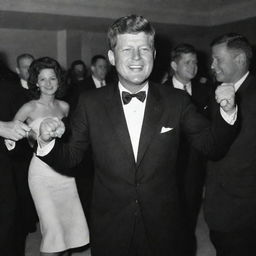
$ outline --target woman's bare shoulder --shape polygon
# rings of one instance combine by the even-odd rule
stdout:
[[[57,100],[61,110],[63,111],[65,115],[67,115],[69,111],[69,104],[66,102],[62,100]]]

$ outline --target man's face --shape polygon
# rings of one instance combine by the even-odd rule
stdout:
[[[221,43],[223,44],[219,44],[212,47],[212,62],[211,67],[213,70],[215,74],[216,78],[218,82],[232,83],[237,81],[240,78],[236,77],[241,74],[240,68],[237,62],[236,55],[234,51],[230,50],[227,48],[225,43]]]
[[[104,59],[97,59],[96,64],[91,67],[92,71],[92,73],[96,78],[100,80],[104,80],[107,74],[108,65],[106,60]]]
[[[113,51],[109,50],[109,59],[111,64],[115,65],[118,75],[121,84],[129,90],[133,88],[138,86],[143,87],[152,71],[155,54],[152,43],[152,36],[148,35],[143,32],[136,34],[121,34],[117,36],[117,43]]]
[[[187,83],[189,82],[196,76],[198,68],[197,63],[197,58],[196,54],[192,53],[183,53],[177,60],[172,62],[171,64],[173,69],[175,73],[176,78],[181,82],[183,83]]]
[[[82,64],[78,64],[74,66],[74,73],[78,78],[83,77],[85,73],[84,66]]]
[[[23,58],[19,60],[18,67],[17,66],[16,70],[20,78],[24,79],[26,82],[28,79],[29,75],[28,71],[29,67],[33,60],[34,59],[28,58]]]

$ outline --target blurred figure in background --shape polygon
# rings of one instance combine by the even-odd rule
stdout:
[[[26,136],[26,132],[30,130],[26,125],[18,121],[13,122],[12,120],[14,111],[15,95],[12,86],[8,83],[13,80],[15,76],[4,64],[1,64],[0,79],[0,150],[0,219],[0,254],[7,256],[17,256],[22,255],[15,252],[16,246],[15,237],[17,230],[17,204],[18,202],[16,192],[16,186],[14,181],[13,160],[4,143],[4,138],[16,141],[21,139]],[[3,72],[7,71],[12,76],[10,76]]]
[[[206,158],[196,149],[190,144],[185,134],[182,134],[177,163],[177,171],[179,190],[181,197],[183,211],[188,221],[187,225],[189,234],[189,238],[186,245],[191,248],[191,255],[195,255],[196,251],[196,239],[195,232],[197,220],[202,200],[202,195],[205,177],[206,167]],[[179,44],[171,51],[171,61],[170,65],[172,70],[172,76],[163,84],[166,86],[170,86],[182,90],[190,96],[197,109],[197,111],[207,116],[208,106],[211,91],[209,86],[205,83],[201,83],[195,79],[198,69],[198,62],[196,50],[191,44]]]
[[[108,70],[108,63],[106,57],[102,55],[96,55],[92,57],[91,62],[91,74],[86,81],[86,85],[88,89],[100,88],[104,86],[106,86],[106,78]]]
[[[76,60],[74,61],[73,61],[70,68],[67,73],[66,81],[65,86],[65,95],[63,99],[69,103],[70,107],[70,112],[72,113],[76,107],[78,100],[79,97],[82,92],[86,90],[86,85],[87,69],[85,63],[81,60]]]
[[[12,156],[12,162],[14,170],[14,174],[18,200],[17,223],[17,228],[16,233],[17,239],[17,243],[15,247],[17,251],[17,255],[22,256],[24,255],[26,237],[29,232],[34,232],[36,229],[37,216],[34,205],[28,185],[28,169],[29,165],[33,152],[31,148],[28,144],[27,139],[23,139],[17,143],[15,150],[11,152]],[[18,75],[18,79],[14,81],[10,82],[14,92],[14,96],[15,100],[13,104],[13,117],[20,107],[31,99],[31,96],[28,87],[27,80],[29,75],[28,70],[30,65],[34,59],[32,55],[28,53],[20,54],[16,59],[16,71]]]

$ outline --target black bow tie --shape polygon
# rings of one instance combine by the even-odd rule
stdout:
[[[123,91],[122,94],[122,99],[124,104],[128,104],[131,100],[134,96],[135,97],[142,102],[144,102],[146,96],[146,92],[144,91],[139,92],[135,94],[131,94],[125,91]]]

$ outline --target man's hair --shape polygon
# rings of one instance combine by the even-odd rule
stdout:
[[[76,67],[74,66],[81,65],[82,65],[84,69],[85,70],[86,70],[86,66],[84,62],[81,60],[76,60],[72,62],[70,68],[72,70]]]
[[[108,41],[110,49],[112,50],[115,48],[117,41],[117,36],[119,35],[128,33],[129,34],[137,34],[141,32],[143,32],[149,35],[151,35],[152,39],[152,48],[154,48],[154,43],[155,31],[153,27],[148,20],[143,17],[138,15],[133,14],[128,16],[122,17],[116,20],[109,29],[108,32]]]
[[[181,59],[182,54],[186,54],[190,53],[192,54],[196,54],[196,50],[195,50],[194,46],[193,46],[189,44],[183,43],[184,44],[180,44],[175,47],[171,52],[171,61],[175,61],[179,59],[180,57]]]
[[[93,56],[91,60],[91,66],[95,66],[96,62],[100,59],[102,59],[106,61],[107,61],[106,57],[103,55],[98,54],[98,55]]]
[[[22,54],[17,56],[16,60],[17,66],[18,68],[19,66],[20,60],[23,59],[30,59],[34,60],[34,56],[28,53],[24,53]]]
[[[252,48],[247,38],[240,34],[234,33],[226,33],[214,39],[211,44],[211,47],[224,43],[225,43],[227,48],[231,50],[237,51],[244,52],[246,57],[247,67],[248,67],[253,56],[253,53]]]
[[[63,85],[64,81],[63,76],[63,71],[60,65],[55,59],[48,57],[41,57],[43,58],[36,59],[32,62],[29,68],[29,72],[28,85],[29,88],[34,95],[34,98],[39,98],[40,96],[40,91],[38,91],[37,82],[38,84],[38,77],[42,69],[53,69],[56,75],[58,82],[59,87],[60,89]],[[57,91],[58,95],[55,96],[59,96],[59,88]]]

